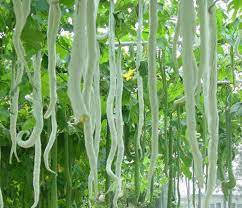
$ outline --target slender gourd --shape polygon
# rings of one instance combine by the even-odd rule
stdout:
[[[52,147],[56,139],[57,128],[56,113],[57,91],[56,70],[56,39],[60,22],[61,15],[61,11],[59,6],[59,2],[54,0],[49,0],[49,8],[48,25],[47,34],[48,56],[48,71],[49,75],[50,91],[50,103],[46,112],[44,116],[47,120],[51,115],[51,124],[52,128],[50,137],[44,152],[44,163],[47,170],[53,173],[55,172],[51,170],[49,166],[49,155]]]
[[[156,35],[158,22],[157,11],[157,0],[150,0],[149,15],[150,20],[149,22],[150,30],[149,35],[148,62],[148,78],[149,98],[151,107],[152,123],[152,134],[151,138],[152,142],[151,149],[151,158],[149,170],[148,175],[148,183],[146,197],[149,201],[152,181],[152,179],[154,175],[157,157],[158,155],[158,132],[159,112],[158,99],[157,95],[156,76]]]
[[[26,133],[28,134],[28,132],[24,131],[20,131],[17,136],[17,143],[20,147],[25,148],[29,148],[35,145],[35,144],[43,129],[43,111],[41,89],[41,76],[40,72],[41,64],[41,55],[40,52],[37,56],[39,57],[33,57],[33,65],[35,70],[34,72],[34,76],[32,82],[33,84],[34,82],[33,91],[33,100],[32,98],[33,104],[33,115],[35,119],[35,125],[32,132],[27,140],[22,140],[22,136]]]
[[[89,187],[89,198],[92,198],[92,185],[94,188],[94,196],[97,197],[98,187],[97,164],[97,158],[93,141],[93,123],[91,115],[91,106],[90,106],[92,86],[93,86],[94,73],[96,69],[96,63],[98,56],[97,50],[96,31],[96,9],[97,5],[95,0],[88,0],[87,3],[87,38],[88,36],[87,45],[87,67],[84,75],[84,79],[83,96],[85,98],[84,102],[87,110],[90,116],[88,120],[84,124],[84,133],[85,143],[91,171],[90,171],[88,187]]]
[[[97,44],[97,54],[98,54],[96,62],[96,69],[94,73],[94,87],[95,105],[95,137],[94,135],[95,150],[97,159],[98,161],[99,147],[101,136],[101,107],[100,90],[100,74],[99,61],[100,51],[98,43]]]
[[[74,26],[74,37],[72,46],[71,55],[70,61],[68,69],[69,76],[68,77],[68,87],[67,91],[71,104],[75,119],[77,123],[84,122],[88,117],[88,113],[84,101],[81,88],[81,83],[83,74],[85,70],[87,57],[86,50],[86,41],[87,37],[86,30],[86,18],[87,4],[87,0],[76,0],[75,7],[74,23],[73,28]]]
[[[21,39],[21,35],[24,27],[26,23],[27,18],[30,13],[30,8],[31,0],[13,0],[13,6],[16,19],[15,29],[13,35],[13,43],[15,51],[17,55],[17,65],[18,65],[12,87],[11,92],[11,98],[10,113],[11,111],[10,118],[10,133],[12,144],[10,152],[10,163],[12,163],[12,155],[14,154],[17,160],[18,161],[19,161],[16,150],[16,142],[17,136],[16,127],[18,115],[18,107],[19,91],[19,87],[18,87],[22,79],[22,77],[24,72],[24,68],[27,68],[27,64],[25,60],[25,52]]]
[[[215,188],[216,182],[217,173],[218,143],[218,128],[219,120],[217,106],[217,99],[216,95],[217,91],[217,53],[216,46],[217,48],[216,22],[216,18],[215,7],[213,6],[209,11],[209,66],[208,71],[205,72],[204,76],[207,76],[204,81],[205,81],[204,85],[208,86],[208,89],[204,91],[207,94],[204,94],[204,102],[205,112],[207,117],[208,137],[209,141],[208,150],[208,178],[205,197],[203,208],[208,208],[210,199]],[[208,5],[212,5],[214,1],[208,0]]]
[[[46,149],[45,147],[43,158],[44,156],[44,163],[47,170],[54,174],[56,174],[55,172],[50,169],[49,160],[49,155],[52,147],[56,139],[57,129],[56,113],[54,110],[51,114],[51,128],[52,126],[51,132],[48,143],[47,144]]]
[[[180,5],[178,9],[177,21],[175,29],[175,31],[172,47],[172,57],[174,66],[174,70],[177,75],[179,74],[178,68],[177,53],[177,49],[178,41],[180,33],[180,19],[181,19],[180,15],[181,17],[180,12]]]
[[[34,197],[34,204],[30,207],[33,208],[34,208],[38,206],[39,199],[40,193],[40,175],[41,157],[41,141],[39,136],[36,140],[35,147],[34,167],[33,175],[33,179]]]
[[[48,22],[47,35],[48,55],[48,71],[49,75],[50,91],[50,103],[46,112],[44,116],[44,118],[49,118],[51,115],[54,110],[55,112],[55,108],[57,100],[57,91],[56,70],[56,40],[59,26],[60,22],[61,12],[59,5],[59,2],[55,0],[49,0],[49,9]]]
[[[33,91],[33,115],[35,119],[35,126],[28,140],[24,141],[23,142],[22,137],[26,132],[21,130],[18,134],[17,139],[17,144],[22,147],[24,148],[28,148],[34,146],[35,148],[34,166],[33,177],[34,199],[34,204],[30,207],[33,208],[37,207],[39,201],[40,189],[39,181],[40,177],[41,154],[41,133],[43,129],[43,111],[41,85],[41,53],[39,52],[33,59],[34,72],[34,76],[32,82],[33,84],[34,82]]]
[[[18,113],[18,107],[19,91],[19,87],[16,88],[14,92],[13,92],[15,85],[15,66],[13,66],[12,73],[12,79],[11,90],[13,93],[12,97],[11,95],[10,113],[10,133],[12,144],[10,152],[10,157],[9,161],[11,165],[12,161],[12,158],[13,154],[14,154],[18,162],[19,160],[16,149],[17,145],[16,147],[17,130],[16,128]],[[22,66],[17,69],[23,71],[24,69]]]
[[[114,207],[118,207],[117,202],[119,197],[121,197],[122,193],[122,180],[121,173],[122,163],[124,155],[124,151],[123,132],[123,125],[122,106],[122,102],[123,84],[122,69],[121,65],[122,57],[121,53],[121,49],[120,47],[118,51],[117,62],[117,88],[115,101],[115,109],[116,123],[117,137],[117,141],[118,145],[117,152],[116,167],[115,174],[117,175],[118,179],[117,187],[113,200]]]
[[[144,124],[144,107],[143,88],[143,80],[139,72],[139,69],[142,56],[142,49],[143,51],[142,42],[142,36],[143,18],[143,8],[144,4],[143,0],[139,0],[139,9],[138,20],[137,39],[137,48],[136,63],[137,77],[138,93],[139,111],[139,116],[138,129],[137,140],[138,150],[140,151],[140,155],[142,158],[142,152],[141,141],[142,132]]]
[[[204,73],[208,70],[209,66],[209,23],[208,6],[208,1],[206,0],[199,0],[197,1],[198,5],[198,11],[200,23],[200,62],[197,80],[198,78],[198,84],[197,89],[200,93],[201,84],[201,80],[203,76]],[[205,88],[208,86],[204,85]]]
[[[192,0],[181,0],[181,32],[183,47],[182,55],[183,63],[183,71],[184,77],[183,77],[185,96],[185,106],[187,117],[186,115],[187,127],[187,134],[189,142],[191,148],[191,152],[193,156],[194,162],[195,175],[200,187],[204,186],[203,185],[203,161],[202,157],[196,137],[196,128],[195,105],[195,101],[194,97],[195,93],[195,85],[194,87],[195,79],[194,81],[195,75],[193,62],[191,58],[193,54],[192,47],[194,37],[194,33],[193,26],[195,19],[194,9],[194,5]]]
[[[117,132],[115,124],[114,115],[114,101],[116,93],[116,79],[117,74],[115,58],[115,45],[114,41],[115,35],[114,30],[115,25],[113,13],[114,13],[114,0],[110,0],[110,4],[109,23],[109,61],[110,79],[110,84],[106,107],[107,115],[107,119],[110,131],[111,143],[110,151],[107,160],[106,165],[106,169],[107,173],[114,181],[114,183],[110,186],[109,190],[113,188],[114,185],[118,183],[118,178],[116,174],[112,172],[112,164],[116,153],[117,147]]]
[[[144,121],[144,108],[143,87],[143,81],[142,77],[139,72],[140,63],[141,61],[143,48],[142,45],[142,37],[143,17],[143,12],[144,2],[143,0],[139,0],[138,24],[137,33],[137,48],[136,61],[137,81],[138,100],[139,110],[139,117],[138,128],[137,137],[135,143],[136,156],[135,163],[135,184],[136,200],[137,204],[139,199],[140,193],[140,169],[139,165],[140,157],[142,157],[143,156],[141,144],[141,139],[143,131]]]
[[[95,105],[95,134],[94,139],[96,156],[97,164],[98,162],[99,148],[101,136],[101,108],[100,89],[100,70],[99,65],[100,49],[98,41],[96,44],[96,50],[97,54],[96,61],[96,69],[94,72],[94,87]],[[96,0],[96,5],[95,9],[96,13],[95,14],[95,19],[97,16],[98,8],[99,4],[99,0]],[[96,37],[97,39],[97,34]]]

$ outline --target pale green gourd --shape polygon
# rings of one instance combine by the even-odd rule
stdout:
[[[114,207],[118,207],[117,201],[122,195],[122,179],[121,174],[122,164],[124,156],[124,150],[123,131],[123,125],[122,106],[122,101],[123,85],[122,68],[121,64],[122,60],[121,49],[120,47],[118,51],[117,62],[117,84],[115,101],[115,121],[117,133],[117,151],[116,166],[115,173],[118,178],[117,188],[116,188],[113,200]]]
[[[142,157],[142,154],[141,139],[144,123],[144,107],[143,88],[143,81],[142,77],[139,72],[140,63],[142,58],[142,53],[143,49],[142,44],[142,36],[143,18],[143,8],[144,4],[143,0],[139,0],[139,13],[138,20],[137,39],[137,49],[136,62],[137,80],[138,99],[139,105],[139,120],[138,127],[137,142],[138,148],[140,152],[140,156]]]
[[[149,35],[148,61],[148,79],[149,97],[151,108],[152,128],[151,143],[152,141],[151,150],[151,154],[150,165],[148,175],[148,183],[147,188],[146,199],[149,200],[150,198],[150,192],[152,180],[153,177],[155,172],[156,162],[158,155],[158,145],[159,147],[158,141],[159,109],[158,102],[156,80],[156,34],[158,25],[157,6],[157,0],[150,0],[149,13],[149,24],[150,28]]]
[[[203,208],[208,208],[211,197],[215,188],[217,175],[217,170],[218,148],[218,138],[219,140],[218,129],[219,121],[217,105],[217,95],[216,97],[217,89],[217,46],[216,15],[215,6],[208,6],[209,10],[208,16],[209,20],[209,49],[207,52],[209,55],[209,66],[204,73],[204,103],[205,113],[207,121],[208,133],[208,139],[209,143],[208,148],[208,179],[206,189],[205,199],[204,201]],[[208,0],[208,5],[212,5],[214,0]]]
[[[183,48],[182,52],[183,66],[183,77],[185,96],[186,121],[187,123],[187,135],[191,149],[191,152],[193,156],[194,163],[195,175],[200,187],[202,187],[204,183],[203,176],[203,159],[201,154],[196,136],[196,128],[195,105],[195,100],[194,98],[195,94],[196,80],[195,81],[196,75],[195,69],[192,58],[193,54],[194,27],[195,15],[193,0],[182,0],[180,9],[181,13],[181,32]]]
[[[13,0],[13,6],[16,19],[16,21],[15,28],[13,34],[13,43],[14,47],[17,57],[17,64],[16,73],[15,75],[15,70],[13,70],[13,76],[14,80],[12,80],[11,94],[10,115],[10,132],[12,144],[10,154],[10,163],[12,163],[12,155],[14,154],[17,160],[18,161],[19,161],[16,150],[16,142],[17,136],[16,127],[18,115],[18,110],[19,88],[19,84],[21,83],[23,74],[25,68],[29,73],[27,62],[26,64],[25,55],[25,50],[22,43],[21,39],[21,35],[24,27],[26,23],[27,18],[30,14],[30,10],[31,0]]]

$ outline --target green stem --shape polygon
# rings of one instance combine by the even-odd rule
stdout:
[[[109,126],[107,121],[107,126],[106,141],[106,153],[105,157],[106,157],[105,159],[107,163],[107,161],[110,149],[110,131]],[[107,175],[107,171],[106,174],[105,188],[105,192],[107,192],[110,186],[110,178],[108,174]],[[106,204],[108,208],[112,203],[111,200],[111,195],[112,194],[108,193],[105,198],[106,200]]]
[[[180,206],[180,187],[179,189],[180,181],[180,174],[179,176],[180,172],[180,145],[181,129],[180,112],[181,111],[180,106],[178,106],[177,111],[177,207],[179,208]]]
[[[169,143],[169,158],[168,163],[169,171],[169,175],[168,192],[168,199],[167,208],[171,208],[172,207],[173,199],[173,143],[172,126],[171,124],[172,118],[170,118],[169,135],[169,139],[168,137]]]
[[[68,134],[66,131],[64,134],[64,142],[65,140],[64,149],[65,158],[64,161],[65,169],[66,185],[66,206],[67,208],[71,208],[72,206],[72,181],[70,167],[70,160],[69,155],[70,157],[69,150],[69,139]]]
[[[135,184],[135,194],[136,202],[136,206],[138,206],[139,199],[140,193],[140,169],[139,162],[140,164],[139,150],[139,146],[137,141],[135,138],[135,178],[134,176]],[[136,139],[136,134],[135,137]]]

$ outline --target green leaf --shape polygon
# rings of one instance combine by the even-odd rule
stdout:
[[[25,121],[22,126],[22,130],[29,130],[33,128],[35,124],[35,119],[32,117],[31,117]]]

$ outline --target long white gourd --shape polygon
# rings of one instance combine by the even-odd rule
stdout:
[[[84,73],[86,65],[87,56],[86,49],[87,45],[86,44],[87,39],[86,28],[86,20],[87,4],[87,0],[76,0],[75,7],[74,23],[73,27],[74,33],[74,37],[72,46],[71,55],[70,61],[68,69],[68,88],[67,92],[70,100],[76,123],[83,122],[88,119],[88,113],[84,101],[82,93],[81,85],[82,77]]]
[[[87,38],[88,36],[87,43],[87,67],[84,75],[84,79],[83,94],[85,106],[91,116],[92,108],[90,104],[91,98],[91,93],[93,85],[94,75],[97,69],[96,65],[98,57],[97,49],[96,32],[96,12],[98,5],[96,4],[96,0],[88,0],[87,3]],[[97,164],[97,159],[94,142],[93,135],[92,117],[90,116],[88,120],[84,124],[84,136],[91,170],[89,178],[93,177],[94,196],[96,197],[98,192],[98,187]],[[89,182],[89,190],[92,185]]]
[[[101,107],[100,90],[100,73],[99,62],[100,50],[97,42],[97,54],[98,54],[96,62],[96,69],[94,73],[94,87],[95,105],[95,135],[94,137],[95,149],[97,160],[98,158],[100,141],[101,137]]]
[[[33,179],[34,197],[34,202],[31,208],[34,208],[38,206],[40,195],[40,175],[41,157],[41,140],[39,136],[36,140],[35,147],[34,167],[33,174]]]
[[[44,156],[44,163],[47,170],[54,174],[56,174],[55,172],[51,170],[49,163],[49,155],[52,147],[55,142],[57,133],[57,128],[56,113],[54,110],[51,114],[51,133],[49,139],[49,140],[46,147],[44,151],[43,158]]]
[[[41,159],[41,133],[43,129],[43,108],[42,101],[41,80],[41,54],[40,52],[33,58],[34,74],[32,82],[34,84],[33,89],[33,115],[35,119],[35,126],[28,140],[22,140],[22,136],[27,132],[25,131],[21,131],[18,133],[17,140],[17,144],[22,147],[24,148],[28,148],[34,146],[35,148],[35,153],[34,166],[33,177],[34,199],[34,204],[30,207],[33,208],[37,207],[39,200],[40,189],[39,182],[40,171]]]
[[[203,181],[203,159],[201,154],[196,136],[196,128],[195,105],[195,87],[196,87],[194,83],[196,83],[195,78],[195,74],[193,61],[191,57],[193,56],[193,48],[194,32],[193,27],[194,29],[195,16],[193,0],[182,0],[180,9],[181,13],[181,32],[183,48],[182,52],[183,66],[183,78],[185,94],[185,105],[186,113],[187,131],[187,135],[191,149],[191,152],[193,156],[195,173],[196,178],[200,187],[202,187],[204,182]]]
[[[203,78],[203,74],[208,70],[209,66],[209,25],[208,8],[208,4],[207,0],[198,0],[198,11],[200,23],[200,63],[198,73],[198,84],[197,88],[198,92],[200,92],[201,84],[201,79]],[[203,87],[209,87],[205,85],[204,85]]]
[[[55,0],[49,0],[49,12],[48,19],[47,36],[48,56],[48,68],[49,78],[50,98],[50,102],[47,110],[44,116],[46,119],[50,117],[53,111],[55,111],[55,108],[57,100],[57,90],[56,69],[56,40],[58,32],[60,22],[61,12],[59,5],[59,2]]]
[[[144,4],[143,0],[139,0],[139,9],[138,20],[137,39],[137,49],[136,62],[137,80],[138,99],[139,105],[139,120],[138,125],[137,142],[138,148],[140,152],[140,156],[142,157],[142,154],[141,139],[144,123],[144,107],[143,88],[143,80],[139,72],[140,63],[141,61],[143,48],[142,45],[142,36],[143,18],[143,8]]]
[[[114,101],[116,94],[116,86],[117,74],[115,56],[115,45],[114,41],[115,37],[115,33],[114,28],[115,28],[114,17],[114,0],[110,0],[109,22],[109,66],[110,76],[109,81],[110,83],[109,90],[106,107],[108,125],[109,125],[111,141],[111,146],[109,154],[107,159],[106,168],[107,173],[111,178],[114,182],[110,187],[109,189],[112,189],[114,185],[118,184],[118,178],[116,174],[112,171],[112,165],[117,149],[117,132],[115,124],[114,115]]]
[[[16,142],[17,136],[16,127],[18,115],[18,109],[19,89],[19,85],[22,79],[23,74],[24,70],[27,66],[27,64],[25,60],[25,52],[21,39],[21,35],[24,27],[26,23],[27,18],[30,14],[30,10],[31,0],[13,0],[13,6],[16,19],[15,30],[14,28],[13,37],[13,43],[14,47],[17,57],[17,64],[16,75],[13,76],[14,78],[11,90],[11,96],[10,113],[11,111],[10,118],[10,133],[12,144],[10,152],[10,163],[12,163],[12,155],[14,154],[17,160],[18,161],[19,161],[16,150]],[[12,72],[15,73],[15,71]]]
[[[215,188],[217,175],[217,169],[218,147],[218,141],[219,137],[218,132],[219,119],[217,105],[217,95],[216,97],[217,91],[217,44],[216,15],[215,6],[209,7],[213,4],[213,0],[208,0],[209,16],[209,49],[207,52],[209,55],[209,68],[205,71],[204,76],[205,77],[204,81],[204,85],[209,87],[204,92],[204,106],[207,120],[208,134],[208,142],[209,140],[208,149],[208,179],[206,188],[206,192],[204,201],[203,208],[208,208],[211,197]]]
[[[149,55],[148,60],[148,78],[149,98],[151,107],[152,123],[152,128],[151,143],[152,141],[151,150],[151,157],[149,170],[148,175],[148,183],[146,197],[149,201],[150,197],[150,193],[152,181],[152,179],[154,175],[158,153],[158,134],[159,110],[157,92],[156,79],[157,81],[156,74],[156,35],[158,23],[157,10],[157,0],[150,0],[149,13],[149,24],[150,28],[149,35],[149,47],[148,51]]]
[[[46,147],[44,153],[44,163],[47,170],[53,173],[55,173],[50,169],[49,160],[49,155],[56,138],[57,128],[56,113],[57,91],[56,69],[56,40],[60,23],[61,13],[59,2],[54,0],[49,0],[49,6],[48,25],[47,34],[48,56],[48,65],[50,96],[50,103],[46,112],[44,116],[45,120],[51,116],[51,133]]]
[[[41,84],[41,75],[40,71],[41,65],[41,55],[37,55],[39,56],[33,60],[34,72],[34,76],[32,82],[34,84],[33,89],[33,100],[32,98],[33,106],[33,114],[35,121],[35,125],[31,134],[27,140],[22,140],[22,136],[27,132],[25,131],[20,131],[17,136],[17,143],[20,147],[25,148],[29,148],[35,145],[37,138],[40,137],[41,133],[43,129],[43,107],[42,103]],[[37,59],[39,60],[34,60]]]
[[[172,57],[174,66],[174,70],[178,76],[179,73],[178,68],[177,53],[177,49],[178,41],[180,33],[180,19],[181,19],[180,15],[181,17],[180,12],[180,5],[179,5],[177,18],[177,22],[176,24],[174,36],[172,46]]]
[[[122,179],[121,175],[122,163],[124,155],[124,150],[123,131],[123,124],[122,107],[122,103],[123,83],[122,71],[121,60],[122,62],[121,48],[119,48],[117,59],[117,86],[115,102],[115,114],[116,118],[115,121],[117,133],[117,151],[116,166],[115,173],[118,178],[117,188],[116,188],[113,200],[113,203],[114,207],[118,207],[118,202],[117,204],[118,199],[122,196]]]

